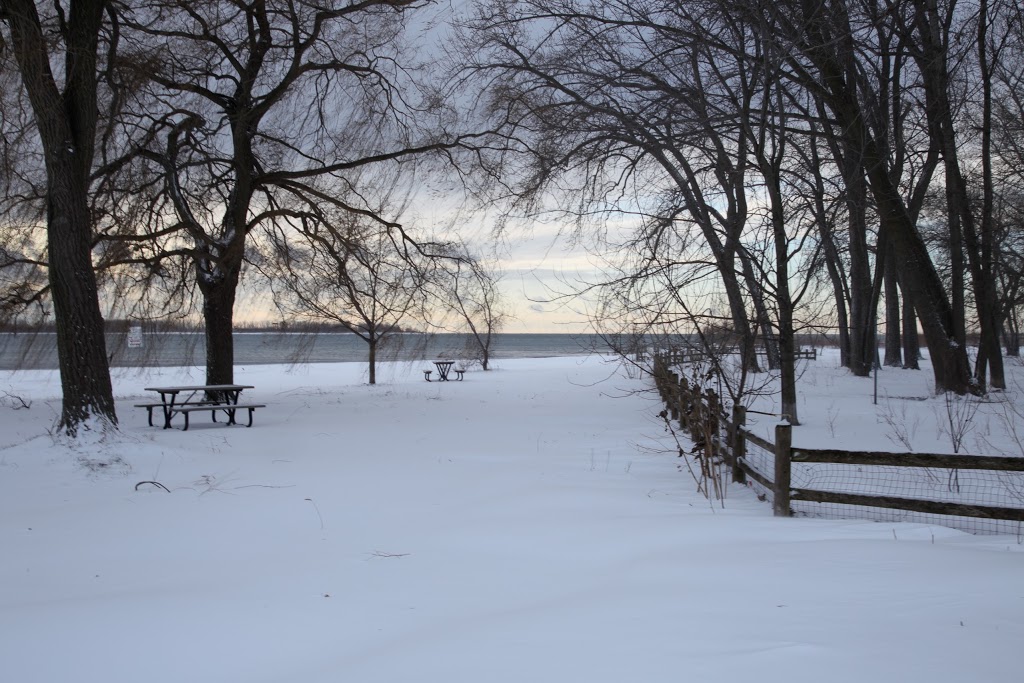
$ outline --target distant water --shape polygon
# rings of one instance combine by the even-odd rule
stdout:
[[[309,334],[270,332],[240,332],[234,334],[235,364],[289,364],[361,361],[367,360],[367,345],[355,335],[342,333]],[[157,333],[144,335],[142,348],[129,348],[125,334],[107,334],[107,350],[113,366],[205,366],[205,341],[202,333]],[[492,360],[581,355],[608,351],[607,345],[597,335],[551,334],[499,334],[492,345]],[[378,351],[378,360],[410,360],[444,358],[461,359],[474,357],[467,350],[468,336],[459,334],[420,335],[416,334],[397,334],[385,339]],[[2,333],[0,337],[0,370],[57,368],[56,339],[53,333]]]

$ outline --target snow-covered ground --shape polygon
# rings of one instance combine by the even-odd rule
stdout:
[[[122,435],[69,448],[47,435],[60,402],[55,372],[0,373],[0,397],[12,395],[0,401],[0,682],[408,682],[425,683],[694,681],[737,682],[1024,681],[1024,545],[1014,536],[973,536],[939,526],[805,518],[779,519],[747,489],[733,485],[723,510],[706,502],[666,445],[655,399],[641,383],[596,357],[503,361],[495,372],[469,372],[464,382],[425,383],[418,364],[386,367],[379,386],[367,387],[360,364],[238,367],[235,380],[257,386],[243,397],[266,404],[251,429],[214,425],[198,414],[188,432],[148,427],[139,403],[146,386],[198,382],[202,373],[177,369],[125,372],[114,377]],[[917,424],[918,451],[946,450],[937,422],[942,399],[896,399],[898,391],[927,398],[927,372],[883,371],[883,403],[872,406],[870,381],[850,378],[826,356],[803,375],[799,440],[898,451],[892,432]],[[976,435],[1015,452],[994,411],[986,433]]]

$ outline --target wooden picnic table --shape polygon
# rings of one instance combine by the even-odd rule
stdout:
[[[161,408],[164,419],[163,429],[170,429],[173,416],[182,413],[185,417],[184,431],[188,429],[188,413],[198,410],[209,410],[215,423],[217,410],[223,410],[228,416],[228,425],[235,424],[235,411],[241,409],[249,409],[249,426],[251,426],[253,410],[264,405],[239,405],[239,398],[243,390],[255,388],[253,385],[225,384],[216,385],[190,385],[159,387],[146,387],[145,391],[152,391],[160,394],[160,403],[137,404],[137,407],[146,407],[148,412],[149,425],[153,427],[152,416],[154,408]],[[180,398],[182,394],[187,394],[182,401]]]

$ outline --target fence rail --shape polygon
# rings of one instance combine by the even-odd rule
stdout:
[[[1024,458],[991,456],[855,451],[793,447],[791,425],[784,423],[775,426],[774,442],[751,432],[746,426],[746,409],[737,405],[727,414],[714,390],[690,381],[673,370],[673,355],[655,355],[652,371],[656,386],[666,405],[666,415],[688,432],[703,455],[721,459],[731,469],[734,482],[754,481],[771,498],[775,515],[792,516],[795,502],[804,506],[799,512],[815,512],[805,504],[851,506],[861,510],[876,509],[941,516],[945,519],[965,518],[1017,523],[1016,534],[1024,529]],[[895,483],[909,477],[912,483],[901,485]],[[989,530],[967,525],[969,531]]]
[[[706,349],[698,347],[686,347],[666,349],[661,349],[655,352],[655,357],[662,357],[669,367],[686,365],[693,363],[699,363],[729,355],[737,355],[741,352],[737,347],[727,346],[718,348]],[[794,358],[798,360],[816,360],[818,355],[816,346],[808,348],[802,348],[794,350]],[[768,352],[763,347],[759,347],[755,350],[758,355],[764,355]]]

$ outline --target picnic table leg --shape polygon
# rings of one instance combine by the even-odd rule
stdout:
[[[173,414],[173,409],[176,396],[171,393],[170,403],[168,403],[163,392],[161,392],[161,399],[163,404],[164,422],[163,430],[171,428],[171,421]]]

